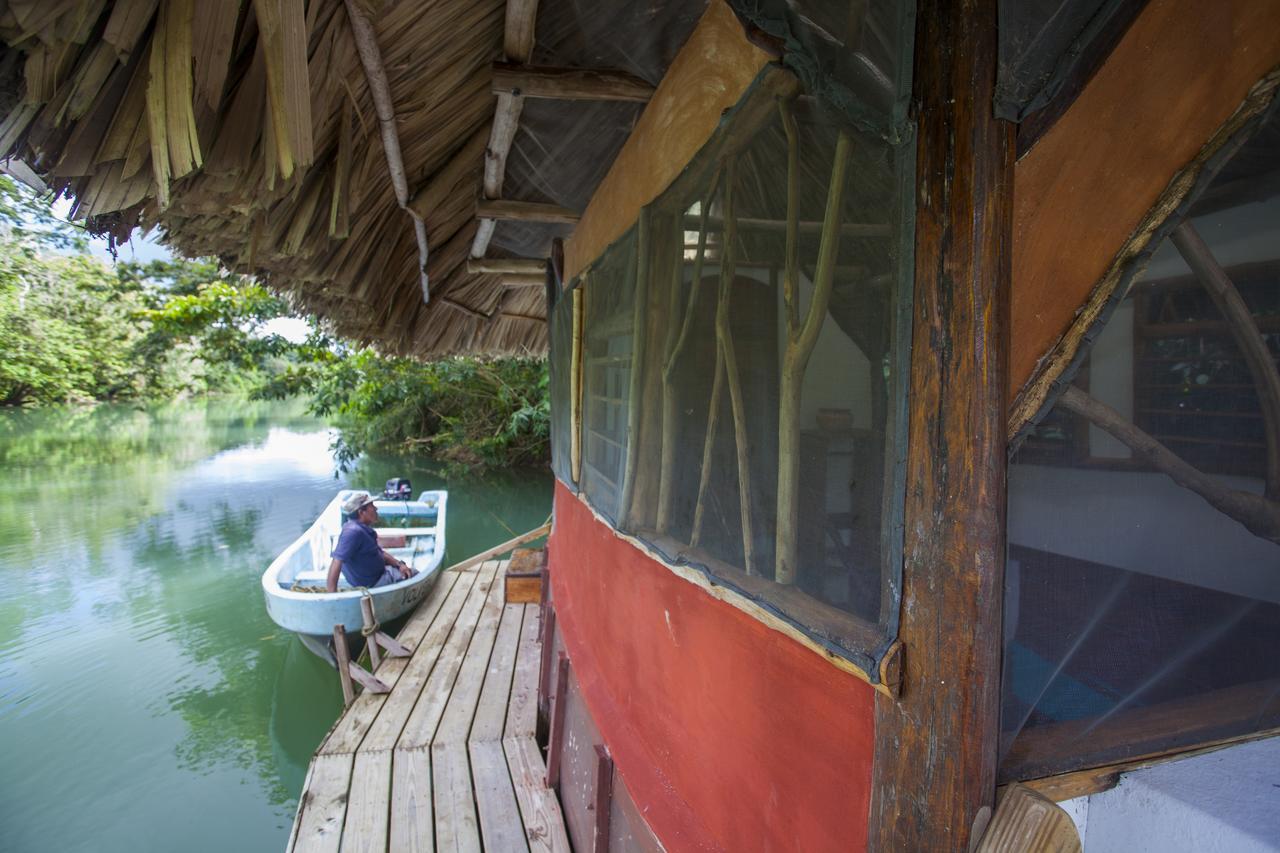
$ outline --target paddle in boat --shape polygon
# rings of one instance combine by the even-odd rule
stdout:
[[[375,619],[382,624],[408,612],[426,596],[439,574],[444,556],[447,491],[423,491],[416,500],[408,500],[412,490],[407,479],[394,479],[374,502],[380,516],[374,527],[381,548],[417,572],[405,580],[371,587],[353,586],[345,575],[339,577],[337,592],[326,591],[328,571],[339,535],[350,516],[342,509],[360,490],[340,490],[313,524],[272,562],[261,578],[268,614],[281,627],[296,633],[310,650],[331,663],[335,662],[331,643],[335,626],[341,624],[348,633],[359,632],[364,625],[361,606],[362,597],[370,596]]]

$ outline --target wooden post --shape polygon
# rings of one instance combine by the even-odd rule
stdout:
[[[349,707],[354,700],[354,689],[350,672],[350,658],[345,633],[344,625],[339,624],[334,626],[333,637],[336,665],[339,675],[344,701],[344,706]]]
[[[368,595],[362,595],[360,602],[363,624],[365,629],[364,634],[370,658],[370,671],[375,673],[380,664],[381,658],[376,638],[377,626],[374,616],[372,598]]]
[[[900,698],[877,695],[868,850],[966,851],[977,813],[994,803],[1000,697],[1006,455],[1007,323],[1014,152],[1014,126],[994,118],[991,105],[996,74],[997,0],[920,0],[916,21],[914,96],[917,117],[915,276],[904,552],[900,628],[905,670]]]
[[[596,758],[595,777],[594,781],[595,789],[594,805],[595,821],[592,849],[593,853],[607,853],[610,845],[611,813],[613,786],[613,762],[606,747],[597,743],[594,747]]]
[[[564,733],[564,720],[566,708],[569,673],[569,660],[566,653],[560,652],[558,656],[558,662],[555,693],[553,697],[550,730],[548,739],[547,756],[546,786],[553,789],[558,786]]]

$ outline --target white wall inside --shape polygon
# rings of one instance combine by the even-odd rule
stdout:
[[[1060,803],[1076,821],[1086,853],[1260,853],[1280,850],[1280,738],[1273,737],[1206,754],[1125,773],[1116,789]]]

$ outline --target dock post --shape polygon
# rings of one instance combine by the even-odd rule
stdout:
[[[344,707],[349,707],[354,701],[354,689],[350,669],[350,660],[344,625],[336,624],[333,630],[334,651],[344,699]]]
[[[375,673],[380,664],[381,657],[376,635],[379,627],[374,618],[372,599],[366,592],[360,601],[364,629],[362,633],[365,637],[370,659],[370,670]]]

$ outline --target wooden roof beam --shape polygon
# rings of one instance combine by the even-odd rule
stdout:
[[[534,287],[545,287],[546,283],[546,278],[545,273],[541,274],[511,274],[502,276],[501,281],[502,285],[509,289],[516,289]]]
[[[566,224],[575,225],[579,220],[580,214],[567,208],[552,204],[509,200],[493,198],[480,200],[477,205],[477,217],[499,221],[512,221]]]
[[[529,66],[495,61],[493,68],[493,92],[497,94],[540,99],[647,102],[651,99],[655,88],[646,81],[626,72],[616,70]]]
[[[499,94],[488,145],[485,152],[484,165],[483,196],[487,199],[500,198],[505,174],[505,165],[518,125],[523,106],[523,98],[509,94]],[[515,63],[527,63],[532,56],[538,0],[508,0],[504,30],[504,51],[508,60]],[[470,255],[475,258],[484,257],[496,226],[496,220],[483,218],[478,224]]]
[[[542,259],[513,258],[509,259],[473,259],[467,261],[467,271],[471,274],[510,275],[533,275],[544,276],[548,263]]]

